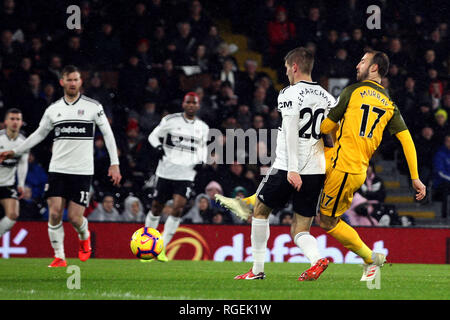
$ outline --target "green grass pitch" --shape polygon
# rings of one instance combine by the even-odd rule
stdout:
[[[14,258],[0,260],[0,299],[65,300],[98,300],[102,299],[127,300],[222,300],[302,300],[313,299],[342,300],[363,299],[374,300],[443,299],[448,300],[450,296],[450,265],[396,264],[386,264],[382,269],[379,289],[369,290],[364,282],[359,282],[362,272],[362,267],[357,265],[331,264],[318,281],[304,282],[296,281],[299,275],[309,265],[292,263],[267,263],[265,267],[266,279],[261,281],[236,281],[233,277],[250,269],[251,263],[199,261],[179,261],[142,263],[138,260],[125,260],[91,259],[83,263],[76,259],[68,259],[68,265],[76,265],[80,267],[80,289],[71,289],[67,287],[68,278],[72,276],[66,268],[47,268],[52,259]]]

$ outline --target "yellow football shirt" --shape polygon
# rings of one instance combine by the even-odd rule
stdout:
[[[366,173],[369,161],[381,142],[384,131],[386,127],[392,135],[407,129],[406,125],[396,105],[390,98],[384,87],[374,81],[366,80],[349,86],[344,89],[338,99],[335,107],[330,110],[328,117],[332,121],[337,123],[341,120],[339,129],[337,133],[337,141],[331,161],[332,167],[344,172],[356,174]]]

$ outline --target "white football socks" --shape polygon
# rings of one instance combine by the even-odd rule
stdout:
[[[301,232],[296,235],[294,239],[294,243],[301,249],[303,253],[309,260],[311,264],[311,266],[315,264],[321,257],[320,252],[319,254],[318,246],[316,238],[312,236],[309,232]]]
[[[170,215],[167,219],[164,226],[164,230],[162,235],[163,243],[164,247],[167,247],[168,243],[170,242],[177,230],[181,221],[181,218]]]
[[[55,258],[65,259],[64,246],[64,230],[62,220],[58,225],[54,226],[50,225],[50,222],[48,225],[48,232],[50,241],[55,253]]]
[[[3,234],[11,230],[14,225],[16,222],[16,221],[11,219],[6,216],[4,216],[0,221],[0,237],[4,235]]]
[[[253,263],[252,272],[256,275],[261,272],[264,272],[264,265],[266,253],[267,242],[269,238],[270,234],[269,219],[262,219],[252,218],[251,229],[251,239],[252,249]]]
[[[145,227],[149,227],[152,228],[157,229],[158,226],[160,221],[161,216],[154,216],[151,211],[149,211],[146,217],[145,222]]]
[[[81,218],[83,219],[82,225],[80,227],[76,227],[74,226],[75,229],[78,233],[80,241],[81,240],[87,240],[89,237],[90,233],[88,229],[88,221],[85,217]]]

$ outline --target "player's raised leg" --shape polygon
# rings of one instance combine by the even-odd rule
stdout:
[[[235,279],[253,280],[258,279],[265,279],[264,266],[267,244],[270,234],[270,230],[268,217],[272,210],[258,199],[257,198],[255,205],[254,213],[251,225],[251,239],[253,262],[253,266],[250,271],[244,274],[236,276]]]
[[[229,210],[239,218],[245,221],[249,218],[252,213],[252,207],[254,207],[256,198],[256,193],[250,197],[246,198],[234,198],[226,197],[216,193],[215,198],[220,205]]]
[[[4,209],[5,215],[1,220],[0,218],[0,237],[2,237],[4,233],[5,233],[11,230],[15,223],[19,215],[19,203],[17,199],[11,198],[7,198],[5,199],[0,199],[0,203]]]
[[[81,261],[86,261],[90,256],[92,251],[90,237],[90,233],[88,227],[88,221],[83,215],[85,210],[85,206],[74,202],[75,201],[70,201],[68,207],[68,217],[69,221],[72,225],[78,234],[79,240],[79,247],[78,256]]]
[[[322,257],[319,251],[316,238],[310,234],[310,228],[314,217],[305,217],[296,213],[291,227],[291,235],[294,242],[302,251],[306,258],[307,257],[311,264],[310,268],[302,273],[298,279],[300,281],[314,280],[318,279],[323,272],[327,268],[329,263],[328,259]]]
[[[66,267],[67,263],[65,259],[64,244],[64,229],[62,221],[62,217],[66,202],[65,198],[59,197],[50,197],[47,199],[49,214],[48,231],[50,243],[54,250],[54,258],[53,262],[48,267]]]

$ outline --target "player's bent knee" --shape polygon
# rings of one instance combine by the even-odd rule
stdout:
[[[326,231],[329,231],[333,229],[336,225],[338,221],[338,218],[330,217],[322,215],[320,217],[320,224],[319,222],[320,227]]]

